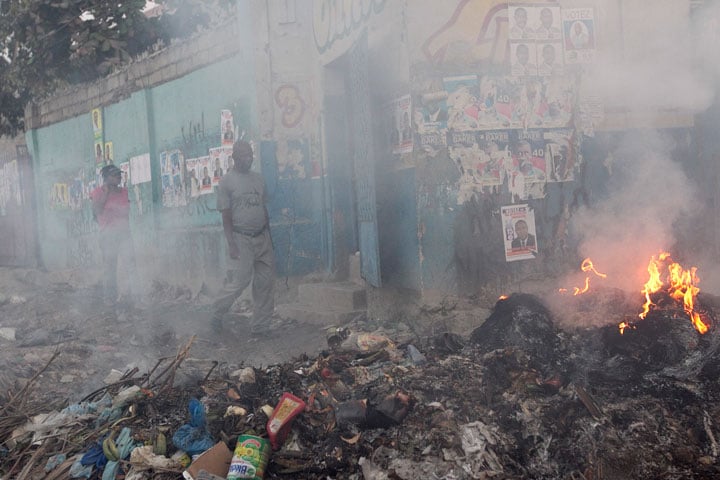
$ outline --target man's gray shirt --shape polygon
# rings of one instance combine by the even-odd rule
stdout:
[[[253,172],[241,173],[232,168],[226,175],[222,177],[219,183],[217,202],[217,207],[219,211],[230,209],[232,213],[233,230],[246,234],[254,235],[263,231],[267,225],[264,204],[266,200],[264,179],[260,174]]]

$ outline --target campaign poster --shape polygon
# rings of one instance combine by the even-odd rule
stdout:
[[[535,42],[517,41],[510,41],[510,53],[511,75],[517,77],[537,76],[538,72],[536,60],[537,59],[536,46]]]
[[[160,153],[161,177],[162,199],[163,206],[170,207],[182,206],[186,204],[185,194],[184,173],[184,159],[182,153],[178,150],[164,151]]]
[[[200,187],[200,193],[201,195],[213,193],[213,189],[211,173],[212,168],[210,156],[198,157],[195,169],[197,170]]]
[[[565,182],[574,180],[575,162],[573,146],[573,131],[569,129],[557,129],[555,130],[546,130],[543,134],[545,141],[545,152],[547,179],[548,182]]]
[[[562,39],[561,20],[561,10],[559,5],[555,4],[550,4],[546,6],[539,6],[534,8],[535,20],[531,26],[535,37],[538,41],[553,41]],[[561,54],[562,50],[558,50],[558,54]]]
[[[565,57],[565,65],[578,64],[586,64],[590,63],[594,60],[595,50],[595,31],[594,10],[590,7],[583,8],[570,8],[562,9],[562,22]]]
[[[414,122],[419,135],[428,134],[436,134],[444,132],[447,128],[448,112],[448,107],[446,102],[448,95],[447,91],[442,90],[425,93],[421,98],[421,105],[415,109]]]
[[[198,158],[186,159],[186,168],[187,176],[186,183],[187,187],[186,192],[190,198],[197,198],[200,194],[200,187],[198,167]]]
[[[235,139],[235,129],[232,112],[229,110],[222,110],[221,113],[221,143],[224,146],[233,146]]]
[[[480,130],[489,129],[500,128],[509,123],[510,114],[504,111],[509,101],[504,84],[505,78],[491,75],[484,75],[479,79],[478,96],[476,104],[478,109],[477,118]]]
[[[486,186],[496,186],[502,184],[506,170],[512,166],[512,159],[509,149],[509,135],[508,131],[503,130],[501,131],[487,131],[481,132],[479,138],[481,151],[480,160],[477,165],[477,171],[481,185]]]
[[[536,36],[532,26],[537,21],[530,17],[536,12],[533,4],[513,3],[508,4],[509,36],[509,40],[534,40]]]
[[[426,132],[418,134],[418,139],[419,147],[425,152],[432,155],[436,154],[441,149],[447,148],[447,135],[443,132]]]
[[[532,259],[536,258],[539,250],[536,231],[534,212],[527,204],[521,204],[517,205],[501,206],[501,219],[503,227],[503,237],[506,262]]]
[[[547,179],[545,153],[545,142],[542,130],[517,130],[511,132],[510,143],[510,150],[512,157],[512,165],[511,170],[507,172],[508,178],[508,187],[514,198],[522,200],[544,198],[545,194],[545,183]]]
[[[554,76],[542,78],[543,100],[543,105],[540,111],[540,119],[544,128],[560,128],[569,126],[572,120],[576,96],[576,86],[572,78],[564,76]]]
[[[538,75],[542,77],[557,76],[562,76],[564,73],[563,56],[562,43],[558,40],[557,42],[537,43],[536,52],[537,50],[537,67]]]
[[[500,77],[490,77],[485,82],[492,82],[491,96],[490,100],[486,98],[485,103],[492,103],[492,114],[494,114],[496,122],[489,122],[488,127],[497,128],[506,128],[520,125],[520,121],[515,118],[515,113],[514,104],[520,101],[522,82],[514,78],[507,76]],[[481,80],[481,89],[484,83]]]
[[[105,165],[108,165],[114,163],[114,159],[113,144],[112,142],[105,142],[104,147],[104,151]]]
[[[219,185],[220,180],[226,172],[225,158],[223,154],[223,147],[219,147],[217,148],[210,148],[209,150],[210,164],[212,167],[211,186],[215,186]]]
[[[130,184],[130,162],[129,161],[118,164],[118,167],[121,172],[121,181],[120,186],[127,189]]]
[[[95,161],[96,165],[102,165],[105,163],[104,154],[104,148],[103,150],[104,145],[102,140],[96,140],[94,144],[94,149]]]
[[[391,101],[390,107],[392,114],[393,122],[391,138],[392,152],[395,154],[399,154],[412,152],[413,148],[413,141],[411,119],[411,96],[408,94]]]
[[[103,126],[102,109],[96,108],[91,111],[91,115],[93,131],[94,138],[95,142],[102,141],[103,137]]]
[[[451,131],[449,134],[450,140],[447,152],[455,165],[460,176],[458,183],[458,194],[457,203],[460,205],[471,199],[474,194],[481,191],[480,173],[478,168],[484,154],[480,147],[479,132],[457,132]]]
[[[130,173],[131,171],[130,181],[132,185],[137,185],[143,183],[150,182],[152,178],[151,171],[151,162],[149,153],[147,153],[142,155],[131,157],[129,161],[130,165]]]
[[[462,131],[470,131],[480,129],[478,101],[479,93],[479,84],[477,75],[464,75],[462,76],[447,77],[443,79],[443,84],[447,94],[446,104],[448,117],[447,122],[447,126],[449,130]]]

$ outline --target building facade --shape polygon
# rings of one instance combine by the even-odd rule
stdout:
[[[663,38],[695,40],[704,31],[695,21],[704,4],[675,0],[650,13],[641,1],[513,2],[494,0],[276,0],[238,2],[236,16],[220,27],[133,63],[123,71],[27,109],[27,141],[34,168],[39,241],[42,260],[50,269],[96,265],[100,256],[87,194],[97,182],[97,169],[110,159],[128,173],[134,243],[145,277],[217,278],[226,256],[219,214],[215,208],[216,169],[228,169],[226,133],[251,140],[271,197],[270,214],[278,271],[282,276],[324,271],[345,278],[350,257],[359,251],[361,274],[370,285],[469,293],[518,278],[553,275],[591,254],[617,263],[624,233],[634,234],[633,226],[613,233],[613,241],[600,241],[589,218],[617,193],[613,188],[626,156],[668,157],[648,179],[660,180],[680,164],[687,180],[678,184],[701,192],[692,199],[710,222],[703,233],[717,239],[715,206],[718,149],[713,102],[718,72],[694,72],[694,63],[679,61],[675,44],[662,42]],[[691,237],[678,241],[673,230],[685,212],[667,206],[662,220],[653,208],[620,215],[616,223],[641,224],[655,234],[640,254],[692,243]],[[521,219],[535,240],[534,248],[513,246]],[[628,189],[663,190],[677,181],[655,184],[638,177]],[[649,55],[662,50],[670,66]],[[626,201],[641,207],[647,202],[630,196]],[[628,138],[648,148],[635,151]],[[95,111],[102,125],[93,125]]]

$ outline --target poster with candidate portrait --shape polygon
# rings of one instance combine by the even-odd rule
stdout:
[[[562,39],[561,21],[561,10],[559,4],[548,4],[534,7],[530,16],[533,20],[531,26],[536,40],[541,41],[553,41]]]
[[[197,198],[200,194],[200,185],[197,167],[198,165],[198,158],[186,159],[186,191],[187,195],[191,198]]]
[[[510,54],[511,76],[518,77],[537,76],[538,74],[536,59],[537,59],[536,46],[535,42],[517,41],[510,41]]]
[[[395,154],[408,153],[413,151],[413,135],[411,123],[411,114],[412,110],[411,97],[409,94],[396,99],[391,102],[391,110],[393,117],[393,121],[391,138],[392,152]]]
[[[221,144],[224,146],[233,146],[235,139],[235,129],[232,112],[229,110],[222,110],[220,119],[221,123]]]
[[[420,135],[428,133],[441,133],[446,130],[448,116],[446,100],[448,96],[446,90],[440,90],[427,93],[422,95],[419,107],[415,108],[413,119],[416,129]]]
[[[534,259],[538,255],[539,248],[536,231],[534,212],[527,203],[526,204],[501,206],[501,219],[503,227],[503,238],[506,262]]]
[[[162,199],[163,206],[170,207],[174,207],[186,205],[184,174],[184,158],[182,153],[178,150],[165,151],[160,153],[161,175]]]
[[[568,129],[545,130],[543,134],[545,141],[545,152],[547,179],[548,182],[565,182],[574,180],[575,164],[575,159],[573,130]]]
[[[532,26],[538,21],[533,18],[535,14],[535,9],[533,4],[521,3],[508,3],[508,9],[509,33],[508,35],[510,40],[534,40],[536,36]]]
[[[210,165],[212,166],[211,181],[212,186],[217,186],[227,170],[226,157],[224,154],[224,147],[209,148]]]
[[[542,129],[518,130],[511,131],[510,140],[510,150],[512,158],[512,167],[507,173],[509,191],[516,200],[540,199],[545,197],[545,184],[547,179],[545,153],[545,142]]]
[[[198,157],[195,168],[197,173],[200,187],[200,195],[209,194],[213,192],[212,177],[211,178],[212,168],[211,160],[210,156]]]
[[[590,7],[582,8],[568,8],[562,10],[563,41],[565,54],[565,64],[569,65],[576,64],[586,64],[590,63],[594,60],[595,50],[595,31],[594,10]]]

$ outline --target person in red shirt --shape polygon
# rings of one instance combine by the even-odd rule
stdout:
[[[102,255],[104,273],[103,282],[103,292],[105,303],[113,306],[117,301],[117,275],[118,259],[120,250],[129,244],[130,237],[129,220],[129,199],[127,189],[120,186],[121,180],[121,169],[111,164],[102,168],[100,173],[103,179],[103,185],[93,190],[90,195],[94,215],[99,227],[100,248]]]

